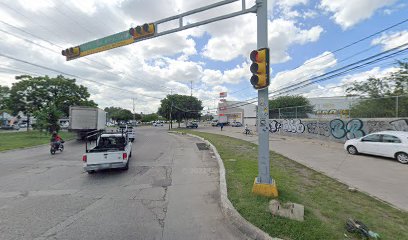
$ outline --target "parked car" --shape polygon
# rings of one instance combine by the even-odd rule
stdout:
[[[344,145],[344,149],[348,151],[348,153],[354,155],[360,153],[382,156],[387,157],[394,158],[401,163],[406,164],[408,163],[408,132],[396,131],[383,131],[379,132],[373,133],[360,138],[347,140]]]
[[[21,128],[27,128],[27,123],[20,123],[19,126]]]
[[[231,125],[231,127],[242,127],[243,126],[241,122],[233,122]]]
[[[188,123],[186,127],[189,128],[198,128],[198,124],[194,122],[189,122],[191,123]]]
[[[155,126],[163,126],[163,123],[159,122],[154,122],[153,125],[153,126],[157,127]]]
[[[211,126],[214,126],[212,127],[218,126],[218,120],[214,120],[211,122]]]

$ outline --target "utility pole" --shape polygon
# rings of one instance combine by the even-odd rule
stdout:
[[[133,124],[135,124],[135,98],[132,98],[133,102]]]
[[[269,120],[268,87],[258,90],[258,117],[257,121],[258,135],[258,141],[259,145],[258,152],[258,175],[255,179],[252,191],[256,194],[273,197],[277,197],[278,193],[275,181],[271,178],[270,173],[269,138]],[[258,49],[264,48],[268,48],[268,31],[267,4],[267,0],[256,0],[257,10],[257,45]]]
[[[192,96],[193,86],[193,81],[191,79],[190,83],[191,81],[191,95],[189,96]]]
[[[172,112],[173,102],[171,102],[170,115],[169,113],[170,117],[169,130],[172,129]]]

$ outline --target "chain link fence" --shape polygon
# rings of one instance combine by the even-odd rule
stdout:
[[[313,98],[309,99],[312,104],[305,106],[300,106],[270,109],[270,113],[269,115],[270,119],[303,119],[307,118],[312,119],[329,119],[338,118],[342,119],[361,118],[399,118],[408,117],[408,95],[402,95],[398,96],[393,96],[378,98],[337,97],[333,98]]]

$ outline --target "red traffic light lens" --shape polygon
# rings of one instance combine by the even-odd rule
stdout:
[[[250,57],[251,61],[256,62],[258,58],[258,51],[255,50],[250,53]]]
[[[135,31],[135,29],[133,28],[131,28],[129,29],[129,33],[132,37],[134,35]]]

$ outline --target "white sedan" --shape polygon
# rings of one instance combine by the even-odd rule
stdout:
[[[387,157],[394,158],[401,163],[406,164],[408,163],[408,132],[396,131],[382,131],[380,132],[372,133],[360,138],[347,140],[344,145],[344,147],[349,153],[354,155],[360,153],[382,156]]]

